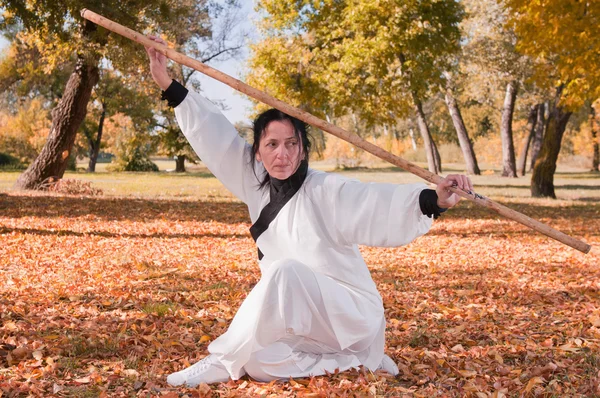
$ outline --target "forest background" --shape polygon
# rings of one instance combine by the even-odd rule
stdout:
[[[161,33],[175,49],[206,62],[224,62],[247,55],[242,77],[251,85],[354,132],[393,153],[426,164],[430,171],[442,173],[444,164],[463,164],[464,171],[472,175],[497,172],[506,177],[520,177],[532,171],[531,195],[555,197],[553,178],[556,165],[599,171],[597,96],[598,89],[596,21],[598,4],[558,1],[536,6],[517,1],[408,2],[390,1],[329,4],[304,1],[290,3],[264,0],[256,3],[258,33],[250,40],[237,1],[205,2],[181,2],[169,8],[163,3],[144,7],[135,14],[104,3],[105,12],[143,30]],[[30,189],[48,188],[48,182],[60,179],[67,168],[72,169],[85,158],[87,172],[95,172],[97,162],[111,162],[110,171],[140,171],[159,170],[149,157],[173,158],[173,171],[182,172],[199,161],[180,132],[171,111],[159,100],[160,94],[148,75],[144,52],[139,48],[72,16],[76,7],[95,6],[85,1],[59,6],[20,7],[21,2],[4,1],[1,28],[10,45],[5,49],[0,66],[0,168],[25,170],[15,186]],[[314,157],[342,170],[375,165],[377,161],[363,151],[313,128]],[[202,84],[195,71],[172,64],[172,77],[202,92]],[[237,122],[239,133],[249,138],[249,122]],[[255,103],[250,118],[265,107]]]

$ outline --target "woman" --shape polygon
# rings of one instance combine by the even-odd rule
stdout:
[[[179,125],[192,146],[207,167],[228,189],[248,206],[252,225],[250,232],[257,244],[261,279],[245,299],[226,332],[208,346],[209,356],[188,368],[167,376],[168,384],[194,386],[203,383],[216,383],[239,378],[246,374],[260,381],[325,374],[337,370],[342,371],[362,365],[370,370],[383,369],[395,376],[398,372],[396,365],[384,352],[385,319],[382,301],[358,248],[359,244],[377,246],[397,246],[406,244],[429,230],[434,218],[461,199],[447,190],[451,185],[472,191],[472,184],[465,175],[449,175],[434,191],[421,184],[400,185],[384,184],[365,184],[333,174],[308,169],[310,146],[303,123],[277,110],[269,110],[258,117],[254,124],[254,145],[248,145],[215,106],[197,93],[191,92],[170,78],[167,72],[165,56],[147,47],[152,76],[163,91],[163,96],[174,109]],[[155,42],[166,44],[162,39],[152,37]]]

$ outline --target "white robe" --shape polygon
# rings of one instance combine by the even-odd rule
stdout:
[[[376,369],[383,358],[385,322],[382,301],[357,245],[384,246],[402,246],[427,232],[431,226],[433,219],[422,214],[419,204],[419,193],[427,187],[423,184],[397,185],[393,184],[363,183],[334,174],[309,169],[302,187],[285,205],[256,242],[264,256],[259,263],[262,275],[261,280],[248,295],[233,319],[227,332],[210,344],[208,350],[219,358],[234,380],[244,375],[244,367],[254,353],[292,334],[317,341],[327,340],[327,345],[344,354],[353,354],[361,364],[372,370]],[[183,132],[200,158],[213,174],[237,197],[247,205],[252,223],[257,220],[263,207],[269,203],[269,189],[258,190],[258,180],[249,162],[251,147],[212,103],[197,93],[190,91],[183,102],[175,108],[176,117]],[[319,286],[325,313],[307,306],[302,297],[289,300],[284,308],[276,308],[269,302],[267,280],[273,268],[283,260],[304,264],[313,271]],[[256,174],[261,177],[265,171],[261,163],[255,163]]]

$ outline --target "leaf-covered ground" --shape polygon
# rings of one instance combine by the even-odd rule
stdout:
[[[596,246],[587,256],[465,202],[436,222],[431,232],[405,248],[361,248],[383,298],[387,316],[386,351],[399,365],[399,377],[357,371],[310,379],[264,384],[247,379],[188,390],[171,388],[165,383],[166,375],[205,357],[208,343],[225,331],[241,301],[259,278],[255,247],[248,232],[249,221],[242,203],[171,199],[100,197],[89,198],[11,193],[0,194],[0,397],[43,396],[72,397],[223,396],[462,396],[485,397],[522,396],[600,396],[600,202],[594,201],[511,203],[513,207]]]

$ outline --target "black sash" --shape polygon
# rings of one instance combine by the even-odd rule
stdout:
[[[294,174],[285,180],[280,180],[270,177],[270,202],[262,209],[258,219],[250,228],[250,232],[252,237],[256,242],[263,232],[267,230],[270,224],[276,217],[280,211],[285,205],[298,191],[305,180],[308,168],[308,162],[303,160]],[[264,256],[259,247],[258,255],[260,261]]]

